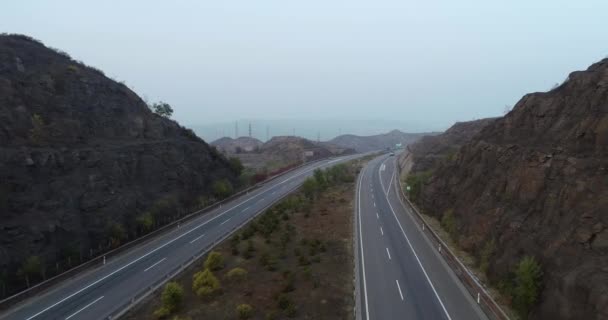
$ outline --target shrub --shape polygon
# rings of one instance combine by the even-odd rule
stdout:
[[[449,208],[444,214],[441,219],[441,225],[452,238],[453,239],[455,239],[457,235],[456,223],[455,218],[453,214],[453,210]]]
[[[155,315],[158,317],[164,317],[176,311],[180,306],[183,300],[183,288],[179,283],[175,282],[168,282],[165,287],[161,296],[162,307],[160,309],[156,310]]]
[[[171,106],[167,103],[160,101],[158,102],[153,104],[151,107],[154,113],[166,118],[170,118],[173,113],[173,110]]]
[[[248,274],[248,273],[245,269],[238,267],[231,269],[226,275],[226,277],[229,281],[234,282],[240,282],[246,279]]]
[[[293,304],[292,303],[288,295],[283,293],[282,293],[278,295],[277,299],[278,307],[283,310],[287,309],[289,305]]]
[[[212,187],[213,191],[213,194],[218,198],[223,199],[229,196],[233,193],[233,187],[231,183],[226,179],[222,179],[214,182]]]
[[[518,263],[515,273],[515,285],[513,291],[513,303],[516,310],[522,318],[526,319],[530,311],[537,301],[541,291],[543,273],[539,264],[534,257],[526,256]]]
[[[149,232],[153,228],[155,221],[154,217],[153,216],[150,212],[146,212],[136,217],[136,222],[143,232]]]
[[[215,251],[211,251],[208,256],[205,262],[204,263],[204,267],[213,271],[221,270],[224,266],[224,259],[221,253]]]
[[[209,297],[220,290],[221,290],[220,282],[213,274],[208,268],[203,271],[197,272],[193,277],[193,283],[192,288],[195,293],[200,297]]]
[[[32,143],[39,145],[43,143],[47,137],[46,125],[42,117],[38,114],[34,114],[31,118],[32,129],[31,127],[30,132],[29,138]]]
[[[294,304],[290,304],[285,311],[285,315],[290,318],[294,318],[296,316],[297,312],[297,311]]]
[[[414,202],[418,202],[421,195],[423,186],[428,180],[432,174],[432,171],[427,171],[414,174],[409,174],[406,180],[406,184],[410,187],[409,194],[409,198]]]
[[[480,258],[479,267],[482,272],[486,274],[488,270],[491,258],[494,252],[495,248],[495,241],[496,240],[492,239],[491,240],[486,242],[483,247],[480,254]]]
[[[247,304],[241,304],[237,306],[236,310],[239,318],[242,319],[248,319],[252,317],[253,315],[253,308],[251,305]]]

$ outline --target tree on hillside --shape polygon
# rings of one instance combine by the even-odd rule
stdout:
[[[156,103],[154,103],[151,107],[152,111],[157,114],[161,116],[166,118],[170,118],[171,117],[173,113],[173,109],[172,108],[169,104],[165,102],[160,101]]]

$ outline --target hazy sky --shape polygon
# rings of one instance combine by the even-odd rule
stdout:
[[[0,31],[27,34],[68,53],[74,58],[101,69],[114,79],[123,81],[138,93],[152,101],[163,100],[175,106],[174,118],[188,126],[245,119],[305,118],[310,119],[368,119],[402,121],[412,126],[412,131],[445,129],[455,121],[501,115],[506,105],[514,105],[524,93],[546,90],[565,79],[569,72],[584,68],[608,55],[608,1],[514,0],[505,1],[429,0],[425,1],[391,0],[275,0],[155,1],[145,0],[113,1],[24,1],[4,2],[0,14]]]

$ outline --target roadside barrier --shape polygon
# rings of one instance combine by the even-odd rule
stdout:
[[[14,305],[29,298],[39,294],[59,283],[78,276],[82,276],[84,272],[98,266],[105,265],[107,260],[117,256],[129,249],[152,240],[162,234],[169,232],[183,224],[215,209],[239,197],[255,190],[280,177],[290,173],[306,166],[332,158],[328,157],[308,162],[294,167],[270,177],[265,180],[238,192],[224,199],[199,210],[193,212],[183,217],[122,245],[117,248],[99,254],[87,261],[75,266],[70,269],[4,299],[0,301],[0,311],[5,310]]]

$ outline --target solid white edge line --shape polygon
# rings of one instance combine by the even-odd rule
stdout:
[[[391,256],[388,248],[386,248],[386,250],[389,260],[393,260],[391,258]]]
[[[166,260],[166,257],[165,257],[144,270],[144,272],[146,272],[151,269],[165,260]]]
[[[259,193],[222,212],[216,216],[204,222],[182,234],[143,255],[120,268],[101,278],[95,281],[48,307],[25,319],[30,320],[40,315],[91,287],[121,271],[144,258],[157,251],[174,242],[199,228],[222,216],[226,213],[236,208],[260,195]],[[311,171],[326,164],[321,164],[308,170],[298,173],[286,180],[269,188],[266,192],[286,182],[287,181]]]
[[[369,314],[369,310],[367,290],[365,271],[365,263],[363,243],[363,236],[361,224],[361,183],[366,172],[361,173],[361,178],[359,182],[358,197],[358,203],[357,207],[358,213],[359,235],[361,252],[361,261],[362,267],[364,295],[365,301],[366,316],[366,320],[370,320]]]
[[[191,244],[198,240],[204,236],[206,235],[204,234],[201,235],[191,241],[190,240],[190,244]]]
[[[407,243],[410,248],[423,272],[427,281],[430,285],[444,312],[448,319],[451,320],[451,318],[446,308],[438,294],[434,286],[422,264],[418,256],[402,226],[392,206],[388,197],[389,193],[386,194],[386,199],[393,214],[405,238]],[[396,176],[394,171],[391,181]],[[381,182],[382,184],[382,180],[380,178]]]
[[[71,315],[65,318],[65,320],[67,320],[71,318],[84,310],[89,307],[103,298],[105,297],[103,295],[92,302],[88,304]]]
[[[224,225],[226,223],[231,220],[231,217],[227,219],[220,224],[220,225]]]
[[[404,300],[404,295],[403,297],[402,291],[400,287],[400,285],[398,280],[396,280],[396,282],[400,296],[402,301]]]

